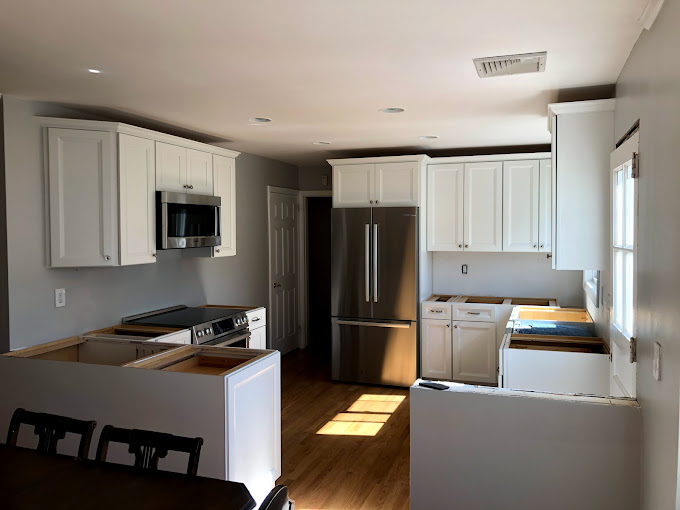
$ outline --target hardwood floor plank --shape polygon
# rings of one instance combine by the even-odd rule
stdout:
[[[295,499],[297,510],[348,510],[409,509],[409,409],[408,390],[395,388],[377,387],[331,382],[330,360],[322,355],[307,351],[297,351],[284,357],[282,363],[282,475],[277,482],[288,486],[291,498]],[[373,436],[345,435],[322,435],[317,432],[339,414],[343,424],[327,426],[327,430],[341,430],[352,423],[351,414],[357,414],[356,424],[349,430],[360,430],[364,422],[371,421],[370,413],[375,413],[382,425]]]

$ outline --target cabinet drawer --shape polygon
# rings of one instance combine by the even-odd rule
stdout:
[[[454,304],[452,310],[452,320],[461,320],[479,322],[495,322],[496,314],[495,305],[481,305],[477,304],[473,305],[459,304]]]
[[[423,302],[422,305],[422,319],[451,319],[451,303]]]
[[[266,308],[260,308],[258,309],[246,312],[246,314],[251,330],[257,328],[261,327],[266,325]]]

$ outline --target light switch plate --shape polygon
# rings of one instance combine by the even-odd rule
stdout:
[[[468,273],[468,266],[467,264],[463,264],[462,267],[462,274],[467,275]]]
[[[328,184],[328,175],[322,175],[321,182],[322,180],[322,186],[327,186]]]
[[[65,307],[66,305],[66,292],[64,288],[60,288],[62,289],[55,289],[55,307]]]
[[[656,380],[660,382],[661,378],[660,353],[661,347],[659,342],[655,342],[654,345],[653,369],[653,375]]]

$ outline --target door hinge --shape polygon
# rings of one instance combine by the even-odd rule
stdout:
[[[632,164],[631,177],[635,179],[639,178],[639,153],[635,152],[633,154],[632,160]]]
[[[630,363],[635,363],[637,360],[637,340],[635,337],[631,337],[630,340]]]

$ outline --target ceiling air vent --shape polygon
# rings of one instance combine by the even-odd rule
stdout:
[[[473,59],[473,61],[478,74],[481,78],[537,72],[544,72],[546,63],[547,52],[532,53]]]

